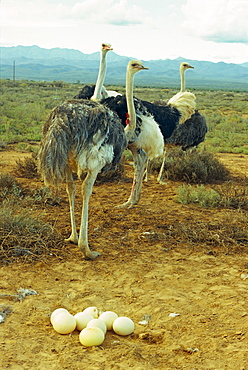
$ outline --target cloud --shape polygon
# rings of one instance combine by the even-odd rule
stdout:
[[[183,25],[184,30],[189,34],[203,39],[220,43],[248,43],[248,29],[247,24],[248,4],[247,0],[210,0],[206,1],[198,0],[187,0],[186,4],[181,7],[185,18]]]
[[[73,4],[63,4],[58,1],[38,0],[34,1],[30,0],[10,0],[3,3],[2,10],[4,14],[3,21],[4,25],[9,26],[24,26],[22,27],[47,26],[52,27],[58,25],[63,25],[63,21],[65,26],[86,23],[93,25],[98,25],[105,24],[119,26],[128,26],[145,24],[151,21],[147,14],[142,8],[135,5],[129,5],[127,0],[86,0],[77,2]]]
[[[130,6],[126,0],[86,0],[77,3],[70,7],[66,5],[60,5],[58,10],[59,12],[59,16],[64,19],[90,23],[93,24],[106,24],[119,26],[140,25],[150,20],[146,13],[143,9],[135,5]]]
[[[35,27],[47,25],[48,26],[52,26],[56,23],[57,5],[50,3],[49,4],[43,0],[36,0],[35,2],[31,0],[7,0],[2,5],[2,25],[8,27]]]

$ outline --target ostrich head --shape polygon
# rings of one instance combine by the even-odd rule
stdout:
[[[194,68],[194,67],[190,65],[190,64],[186,62],[182,62],[180,66],[180,71],[184,71],[183,72],[190,68]]]
[[[112,47],[111,44],[107,43],[102,43],[101,48],[102,52],[105,51],[103,52],[107,52],[114,49]]]
[[[139,71],[142,70],[147,70],[150,68],[144,67],[142,62],[138,60],[131,60],[128,64],[127,68],[129,72],[133,75]]]

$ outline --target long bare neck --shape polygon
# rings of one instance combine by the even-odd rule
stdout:
[[[185,92],[185,71],[184,69],[180,69],[181,86],[180,92]]]
[[[129,130],[133,130],[134,131],[136,127],[136,114],[135,109],[133,96],[134,76],[129,70],[127,70],[126,79],[126,95],[127,105],[129,120]]]
[[[106,74],[106,52],[102,51],[101,54],[100,64],[97,81],[96,84],[93,96],[92,95],[91,100],[98,101],[102,100],[101,99],[101,93],[104,81]]]

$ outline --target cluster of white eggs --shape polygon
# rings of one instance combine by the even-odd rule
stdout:
[[[60,334],[67,334],[71,333],[76,329],[80,331],[79,340],[81,344],[88,347],[101,345],[104,341],[107,330],[113,330],[117,335],[126,336],[134,332],[134,322],[130,318],[122,316],[120,318],[114,311],[108,311],[100,313],[97,307],[89,307],[80,312],[79,312],[73,316],[68,310],[61,308],[56,309],[51,315],[50,320],[54,330]]]

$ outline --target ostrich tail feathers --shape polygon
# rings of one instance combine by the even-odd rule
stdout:
[[[69,149],[69,140],[67,130],[64,129],[64,119],[61,119],[61,117],[55,116],[43,138],[38,155],[38,169],[46,186],[54,185],[56,186],[62,182],[65,178],[67,165],[67,161]]]
[[[185,92],[181,93],[178,93],[171,98],[167,103],[177,108],[181,115],[179,123],[181,124],[191,117],[194,113],[196,108],[196,98],[194,94],[189,92]]]

